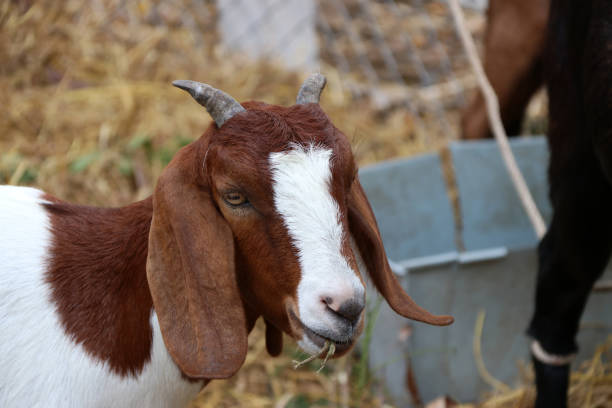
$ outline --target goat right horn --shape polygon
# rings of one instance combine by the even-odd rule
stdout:
[[[296,101],[297,104],[319,103],[321,93],[326,84],[326,77],[319,73],[313,73],[305,80],[302,86],[299,91]]]
[[[226,93],[211,86],[203,83],[189,80],[176,80],[171,83],[176,87],[186,91],[200,104],[204,106],[217,125],[219,127],[236,114],[246,110],[232,97]]]

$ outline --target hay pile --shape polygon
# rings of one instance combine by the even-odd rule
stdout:
[[[371,378],[367,370],[365,357],[355,352],[349,357],[328,361],[324,369],[318,374],[321,363],[320,359],[297,369],[293,368],[292,360],[301,360],[305,357],[292,342],[285,346],[285,350],[281,356],[274,358],[267,357],[263,326],[259,324],[249,337],[249,352],[245,363],[235,377],[225,381],[212,381],[192,404],[191,408],[244,407],[289,407],[293,408],[310,407],[391,407],[384,395],[382,387]]]
[[[612,335],[606,342],[598,347],[591,359],[582,363],[578,369],[572,372],[568,396],[569,408],[606,408],[612,406]],[[534,375],[530,366],[521,363],[519,367],[522,379],[522,385],[514,389],[506,387],[489,396],[484,398],[482,402],[477,404],[459,404],[456,408],[533,408],[535,397]]]
[[[204,81],[224,90],[240,100],[257,99],[284,105],[292,104],[304,75],[288,72],[270,63],[254,64],[237,56],[226,56],[216,44],[214,7],[201,2],[177,1],[171,6],[152,1],[126,2],[111,0],[84,3],[77,0],[32,3],[2,0],[0,4],[0,88],[0,102],[4,108],[0,121],[0,182],[39,186],[63,198],[91,204],[118,205],[149,194],[156,178],[173,153],[180,147],[202,133],[210,121],[202,108],[169,84],[173,79],[186,78]],[[365,99],[355,100],[342,88],[338,72],[330,67],[323,67],[329,81],[321,103],[336,125],[355,141],[358,160],[361,164],[434,149],[446,140],[446,135],[424,137],[427,129],[415,129],[415,118],[403,110],[384,112],[374,111]],[[190,16],[201,16],[201,21],[191,21]]]

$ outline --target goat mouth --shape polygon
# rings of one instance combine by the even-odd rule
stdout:
[[[332,337],[327,333],[323,333],[316,331],[305,325],[293,311],[294,310],[289,310],[289,315],[294,324],[302,330],[305,336],[317,346],[322,349],[325,347],[325,343],[328,342],[334,343],[336,349],[336,353],[339,355],[351,348],[354,341],[354,337],[349,337],[345,339],[341,339]]]

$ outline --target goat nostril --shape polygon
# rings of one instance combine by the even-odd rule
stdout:
[[[351,299],[342,303],[338,309],[333,311],[338,315],[348,320],[352,323],[356,323],[360,316],[365,306],[364,301],[354,300]]]
[[[322,299],[322,302],[329,306],[331,306],[333,302],[333,299],[331,297],[327,296]]]

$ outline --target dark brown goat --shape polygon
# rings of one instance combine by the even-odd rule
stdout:
[[[552,222],[539,247],[539,265],[535,310],[528,332],[534,339],[532,345],[538,392],[536,407],[565,407],[570,363],[577,348],[575,339],[581,315],[594,282],[602,274],[612,251],[612,114],[612,3],[604,0],[575,1],[569,0],[552,0],[547,44],[545,52],[545,70],[549,99],[550,122],[548,135],[550,150],[549,178],[551,202],[554,210]]]
[[[542,56],[545,40],[550,0],[491,0],[487,14],[487,25],[484,40],[484,68],[488,78],[499,99],[501,117],[507,133],[512,136],[519,134],[525,110],[532,96],[543,85]],[[492,137],[487,117],[484,99],[481,93],[477,92],[471,102],[463,112],[461,122],[461,137],[465,139],[479,139]]]

